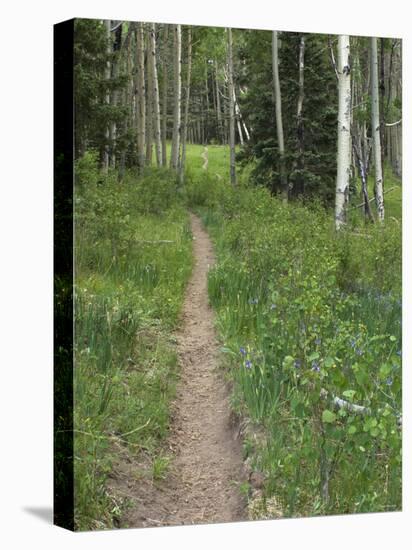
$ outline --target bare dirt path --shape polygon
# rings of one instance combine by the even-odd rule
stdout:
[[[213,312],[208,304],[207,289],[207,272],[215,260],[211,242],[198,217],[191,215],[195,264],[187,290],[183,308],[181,328],[176,335],[180,369],[180,375],[175,402],[172,407],[172,422],[171,431],[165,447],[172,456],[170,470],[165,480],[157,482],[144,478],[136,479],[134,463],[124,464],[118,473],[116,487],[134,503],[121,523],[130,527],[145,527],[159,525],[177,525],[246,520],[245,502],[239,490],[239,485],[245,476],[242,459],[241,445],[231,420],[227,386],[218,370],[218,344],[213,324]]]

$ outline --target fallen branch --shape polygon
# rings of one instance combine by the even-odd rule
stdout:
[[[166,244],[173,243],[176,241],[170,240],[138,240],[135,242],[145,244]]]
[[[402,119],[398,120],[397,122],[391,123],[386,123],[385,126],[388,127],[392,127],[398,125],[402,122]]]
[[[371,409],[368,407],[355,404],[348,401],[332,394],[331,394],[326,390],[323,387],[320,392],[321,398],[325,399],[330,396],[332,402],[336,408],[340,409],[344,409],[354,414],[371,415],[372,413]],[[396,413],[397,419],[398,428],[402,428],[402,414]],[[377,412],[380,413],[384,409],[378,409]]]
[[[362,203],[357,205],[350,208],[349,210],[357,209],[358,208],[363,207],[366,203],[364,202]],[[396,186],[393,187],[385,191],[384,194],[386,194],[392,191],[398,187]],[[373,198],[369,199],[368,203],[369,202],[370,203],[376,200],[374,196]]]

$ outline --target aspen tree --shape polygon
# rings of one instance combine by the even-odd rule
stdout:
[[[374,191],[378,215],[378,221],[384,222],[383,178],[381,144],[380,125],[379,104],[378,71],[377,38],[372,36],[370,39],[371,63],[371,101],[372,105],[371,112],[371,123],[373,142],[373,152],[375,171],[375,184]]]
[[[351,103],[351,82],[349,61],[350,45],[350,40],[348,35],[339,35],[338,40],[338,93],[339,97],[338,116],[337,166],[335,205],[335,226],[338,231],[346,222],[346,206],[348,197],[351,159],[351,139],[350,135]]]
[[[273,30],[272,37],[272,65],[273,75],[274,95],[275,101],[276,123],[277,137],[279,150],[280,162],[280,176],[283,200],[287,202],[288,194],[288,187],[286,175],[285,162],[284,156],[285,152],[283,127],[282,114],[282,107],[281,92],[279,74],[278,38],[278,32]]]
[[[183,184],[186,158],[186,146],[188,127],[189,112],[190,100],[190,85],[191,81],[192,59],[192,31],[190,27],[188,29],[188,38],[187,71],[187,75],[185,95],[185,106],[184,119],[182,131],[182,151],[181,160],[179,168],[180,174],[180,184]]]
[[[152,96],[151,100],[152,112],[152,125],[155,145],[156,159],[157,165],[160,166],[162,158],[161,145],[161,131],[160,108],[160,104],[158,80],[156,52],[156,27],[154,23],[151,22],[149,30],[149,52],[150,74],[152,81],[151,88]]]
[[[234,93],[233,70],[233,48],[232,29],[227,27],[227,41],[228,69],[229,115],[229,136],[230,158],[230,180],[232,185],[236,185],[235,147],[235,116]]]
[[[136,38],[137,47],[136,52],[137,58],[136,62],[137,68],[137,101],[138,105],[136,121],[137,127],[137,146],[139,171],[143,170],[145,163],[146,122],[146,101],[145,78],[144,56],[145,56],[144,30],[143,23],[137,23]]]
[[[181,80],[181,25],[175,25],[174,28],[174,109],[173,124],[172,147],[170,165],[172,169],[177,170],[178,168],[180,144],[181,120],[181,87],[182,89]]]

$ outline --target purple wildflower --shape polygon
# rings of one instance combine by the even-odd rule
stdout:
[[[239,350],[242,355],[246,355],[246,351],[245,348],[241,347],[240,346],[240,350]]]
[[[320,370],[320,366],[318,362],[316,361],[315,360],[312,364],[311,370],[317,372],[321,371]]]
[[[294,367],[297,369],[301,367],[301,360],[299,359],[295,359],[294,363]]]
[[[245,364],[246,368],[250,369],[252,366],[252,364],[250,360],[246,360]]]

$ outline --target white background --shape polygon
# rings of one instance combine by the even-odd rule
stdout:
[[[114,548],[247,548],[269,544],[270,548],[367,549],[407,548],[408,523],[412,522],[410,467],[404,468],[404,509],[402,513],[365,515],[192,527],[181,527],[74,534],[51,525],[52,483],[52,100],[52,24],[73,17],[105,18],[304,31],[404,37],[404,152],[410,151],[410,70],[411,48],[409,39],[410,19],[406,1],[355,0],[335,1],[317,0],[278,2],[222,0],[192,1],[154,0],[146,3],[136,0],[85,0],[24,2],[16,0],[2,6],[1,31],[0,137],[1,141],[0,252],[0,359],[1,363],[0,380],[0,544],[6,549],[20,548],[99,549]],[[404,352],[405,424],[404,463],[411,465],[411,441],[409,425],[411,377],[408,372],[410,365],[410,347],[404,330]],[[408,264],[410,259],[411,233],[409,223],[404,225],[404,327],[410,330],[409,314],[411,269]],[[404,153],[404,218],[411,220],[410,163]]]

